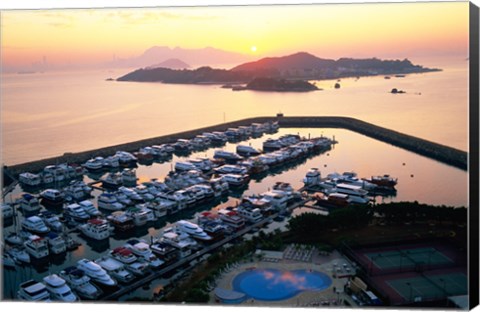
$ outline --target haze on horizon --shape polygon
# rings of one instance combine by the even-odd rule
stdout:
[[[138,58],[148,49],[155,46],[188,49],[200,49],[210,47],[235,53],[239,61],[250,61],[265,57],[286,55],[304,51],[320,57],[337,59],[343,57],[369,58],[373,57],[393,59],[458,56],[465,59],[468,55],[469,14],[468,2],[439,2],[435,3],[411,3],[294,5],[260,6],[120,9],[1,11],[2,65],[4,71],[35,70],[39,68],[62,69],[96,67],[112,65],[117,61]],[[220,64],[212,52],[212,57],[192,66]],[[156,63],[165,61],[159,58]]]

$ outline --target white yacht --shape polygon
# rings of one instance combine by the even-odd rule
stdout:
[[[193,164],[190,162],[184,161],[182,162],[176,162],[175,165],[175,171],[179,171],[180,172],[184,171],[197,170],[197,167]]]
[[[22,194],[22,195],[19,201],[19,203],[20,207],[25,214],[33,214],[38,213],[41,209],[40,202],[39,204],[38,198],[28,193]]]
[[[45,225],[51,229],[51,230],[59,233],[63,231],[63,225],[60,220],[59,217],[52,213],[48,211],[45,211],[38,215],[44,221]]]
[[[137,172],[133,169],[124,168],[121,174],[123,184],[129,186],[135,186],[137,180],[136,173]]]
[[[260,222],[263,218],[263,216],[259,208],[249,209],[248,209],[244,207],[241,206],[237,207],[236,212],[247,221],[254,224]]]
[[[150,248],[150,247],[146,242],[135,239],[133,239],[126,242],[125,247],[134,253],[137,257],[142,258],[146,261],[148,262],[148,263],[151,267],[156,269],[160,267],[164,264],[164,261],[163,261],[159,259],[155,256]]]
[[[17,293],[17,298],[21,300],[30,301],[46,301],[44,302],[50,301],[50,294],[46,287],[43,283],[32,280],[28,280],[28,281],[21,283],[19,289]]]
[[[249,182],[250,178],[249,175],[245,174],[241,175],[242,174],[225,174],[221,175],[223,181],[224,181],[228,183],[230,187],[240,187],[245,185]]]
[[[43,278],[43,282],[44,282],[46,287],[50,294],[52,300],[57,301],[70,302],[74,302],[78,300],[75,294],[74,295],[64,279],[60,277],[56,274],[52,274]]]
[[[251,156],[255,156],[260,154],[260,151],[250,146],[244,145],[237,145],[236,150],[237,154],[242,155]]]
[[[265,200],[269,201],[274,208],[278,211],[283,211],[285,210],[287,206],[288,200],[289,199],[286,192],[278,190],[273,190],[271,191],[262,193],[261,195]]]
[[[109,193],[102,193],[98,198],[98,208],[112,211],[116,211],[124,209],[124,205],[123,205],[119,203],[114,195]]]
[[[44,235],[50,232],[50,228],[47,227],[44,222],[40,217],[36,216],[32,216],[27,218],[22,221],[22,228],[27,231],[34,234]]]
[[[91,300],[98,299],[103,293],[103,291],[91,283],[91,279],[85,273],[74,266],[66,268],[59,273],[59,276],[65,280],[67,284],[71,287],[74,292],[82,298]]]
[[[109,172],[105,177],[99,178],[102,183],[102,187],[108,189],[116,189],[123,185],[122,179],[122,175],[119,173],[115,173]]]
[[[180,258],[186,257],[190,255],[193,247],[197,246],[197,243],[187,234],[183,232],[179,233],[170,230],[166,230],[163,234],[162,241],[177,249]]]
[[[182,231],[186,233],[193,238],[198,239],[204,241],[208,241],[212,239],[212,237],[205,233],[202,228],[198,226],[198,225],[188,221],[184,220],[176,221],[176,225],[180,231]]]
[[[61,254],[67,251],[65,250],[67,249],[65,240],[60,236],[53,232],[51,232],[47,234],[46,238],[48,242],[49,250],[51,254]]]
[[[81,224],[78,228],[82,234],[90,238],[97,240],[101,240],[108,239],[110,236],[112,231],[107,220],[103,219],[90,219],[87,223]]]
[[[137,162],[137,158],[132,154],[128,152],[124,151],[117,151],[115,155],[117,157],[118,157],[120,165],[123,166],[130,166],[136,163]]]
[[[21,173],[19,176],[19,182],[25,185],[33,187],[40,185],[42,182],[41,176],[37,174],[35,174],[28,172],[24,172],[26,173]]]
[[[42,204],[47,205],[60,205],[63,203],[64,199],[64,194],[59,191],[60,190],[52,189],[46,189],[40,193],[40,197],[42,198]]]
[[[135,275],[139,276],[143,276],[147,274],[149,271],[149,266],[147,262],[145,261],[136,261],[130,264],[126,264],[125,267],[126,269]]]
[[[214,153],[214,158],[223,159],[231,161],[238,161],[243,159],[241,156],[236,153],[222,150],[216,150]]]
[[[319,185],[319,184],[321,180],[321,174],[318,168],[311,168],[307,173],[303,181],[306,186],[314,186]]]
[[[282,148],[283,147],[280,141],[275,139],[268,139],[264,142],[263,143],[263,149],[266,150],[277,150]]]
[[[170,210],[174,210],[177,204],[173,201],[166,199],[158,197],[155,200],[155,202],[151,203],[147,206],[148,208],[153,210],[156,218],[160,218],[166,216]]]
[[[109,252],[110,257],[121,262],[125,264],[130,264],[136,261],[137,257],[128,249],[124,247],[117,247]]]
[[[73,203],[74,204],[67,205],[65,208],[64,215],[65,219],[70,220],[77,222],[86,222],[90,217],[90,215],[84,211],[84,210],[79,204]]]
[[[95,157],[97,158],[90,159],[85,163],[82,165],[89,171],[93,171],[93,172],[97,171],[101,171],[103,168],[104,159],[100,157]]]
[[[49,254],[48,242],[43,238],[40,237],[36,235],[31,235],[24,243],[24,247],[25,247],[28,254],[32,257],[36,259],[42,259],[48,256]]]
[[[215,172],[219,174],[247,174],[247,168],[237,165],[230,165],[226,164],[226,165],[221,166],[214,169]]]
[[[103,167],[108,168],[117,169],[120,165],[119,157],[115,156],[107,156],[103,161]]]
[[[337,183],[336,187],[332,189],[329,193],[333,193],[333,192],[356,196],[365,196],[369,193],[360,186],[342,183]]]
[[[244,218],[239,215],[236,211],[233,211],[225,209],[222,209],[218,211],[218,213],[219,217],[222,222],[228,226],[232,227],[236,230],[243,228],[245,226],[245,222]]]
[[[104,269],[94,262],[87,259],[82,259],[77,262],[77,266],[79,270],[83,271],[86,275],[90,277],[93,281],[106,286],[116,286],[117,282],[113,279],[107,273]]]
[[[92,217],[97,217],[101,215],[101,213],[94,205],[90,200],[85,200],[78,203],[83,210],[89,215]]]
[[[125,269],[125,265],[119,261],[107,256],[104,256],[94,261],[99,265],[112,277],[121,283],[127,284],[134,280],[135,276],[131,273]]]
[[[104,256],[94,261],[95,263],[101,266],[108,274],[114,278],[119,282],[126,284],[130,282],[135,279],[135,276],[125,269],[125,265],[119,261],[107,256]]]

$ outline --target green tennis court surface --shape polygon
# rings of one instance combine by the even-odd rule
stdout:
[[[461,295],[468,292],[468,281],[466,275],[462,273],[453,273],[449,274],[445,274],[430,276],[411,277],[411,278],[398,279],[387,281],[388,284],[407,301],[423,301],[428,299],[441,298],[448,296]]]
[[[452,260],[434,248],[414,248],[416,249],[411,249],[387,251],[368,253],[364,255],[380,269],[388,269],[406,267],[411,267],[422,264],[427,265],[435,265],[452,263]]]

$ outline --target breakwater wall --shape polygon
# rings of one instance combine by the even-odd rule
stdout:
[[[133,142],[106,147],[83,152],[73,153],[69,153],[56,157],[10,166],[6,169],[10,175],[15,176],[23,172],[38,172],[48,165],[64,163],[74,163],[81,164],[94,157],[100,156],[105,157],[115,154],[116,151],[122,150],[130,152],[138,151],[138,149],[142,147],[167,143],[172,143],[181,138],[190,139],[203,132],[224,131],[232,127],[236,127],[253,123],[262,123],[272,121],[278,121],[281,127],[339,128],[347,129],[416,153],[436,160],[463,170],[467,170],[468,158],[468,154],[463,151],[408,135],[362,121],[354,118],[344,117],[315,116],[307,117],[289,117],[280,116],[276,117],[258,117],[245,119],[201,128],[137,141]]]

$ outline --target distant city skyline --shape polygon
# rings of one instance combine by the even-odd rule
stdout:
[[[246,61],[271,56],[281,56],[303,51],[311,53],[322,58],[358,57],[401,58],[453,56],[468,57],[468,2],[440,2],[436,3],[393,3],[354,5],[331,4],[262,6],[162,8],[127,9],[38,10],[30,11],[2,11],[2,64],[5,70],[28,70],[48,66],[52,68],[79,68],[103,65],[116,61],[138,58],[148,49],[155,46],[189,49],[201,49],[208,47],[243,55]],[[218,60],[213,56],[202,63],[193,66],[219,64]]]

